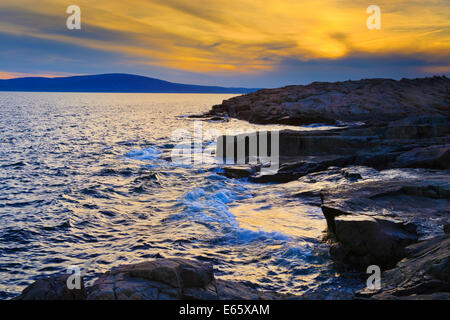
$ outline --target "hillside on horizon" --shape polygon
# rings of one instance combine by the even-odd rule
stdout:
[[[51,78],[35,77],[16,78],[0,80],[0,91],[41,92],[91,92],[114,93],[218,93],[243,94],[252,92],[259,89],[209,86],[175,83],[153,78],[143,76],[128,74],[113,73],[109,74],[89,75]]]

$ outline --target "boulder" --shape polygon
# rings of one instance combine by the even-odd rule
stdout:
[[[87,295],[83,280],[81,278],[81,285],[80,289],[68,289],[67,282],[70,275],[59,275],[51,277],[44,279],[40,279],[36,281],[27,287],[23,290],[22,294],[12,300],[86,300]]]
[[[417,242],[417,236],[415,226],[410,224],[406,224],[397,221],[361,215],[345,215],[334,218],[335,228],[335,235],[339,245],[333,246],[330,253],[344,264],[349,264],[353,267],[364,269],[371,265],[377,265],[385,269],[393,266],[405,256],[404,248],[413,243]]]
[[[229,178],[247,178],[253,175],[256,171],[256,167],[248,165],[235,165],[233,166],[226,166],[222,167],[223,171],[223,175]]]
[[[381,278],[381,290],[372,291],[367,289],[357,292],[357,297],[377,299],[437,299],[443,299],[448,300],[450,297],[450,236],[447,235],[423,241],[405,248],[406,258],[399,262],[397,266],[390,270],[383,272]]]
[[[427,238],[443,234],[442,226],[449,222],[450,206],[450,199],[449,194],[450,184],[447,173],[418,169],[403,169],[399,170],[389,170],[372,173],[358,180],[344,179],[336,180],[321,184],[320,194],[322,202],[322,210],[326,219],[329,232],[333,234],[335,230],[335,217],[349,215],[362,215],[376,218],[393,219],[406,223],[411,223],[417,226],[417,233],[420,238]],[[326,175],[328,170],[321,174]],[[304,184],[300,186],[305,190]]]
[[[93,285],[86,290],[83,283],[80,290],[68,290],[66,283],[69,275],[57,276],[39,280],[25,289],[22,294],[13,300],[143,300],[178,300],[182,299],[197,300],[230,300],[234,299],[245,300],[260,300],[285,299],[293,297],[273,292],[265,292],[254,289],[243,283],[223,280],[215,280],[212,264],[179,258],[168,259],[158,258],[154,260],[136,264],[120,266],[105,273],[96,280]]]
[[[445,234],[450,234],[450,224],[445,224],[443,228]]]
[[[439,236],[444,233],[444,225],[448,224],[450,215],[449,181],[447,172],[421,169],[399,169],[380,171],[364,167],[349,167],[341,169],[335,167],[324,171],[306,175],[298,180],[285,185],[285,190],[293,196],[305,199],[310,203],[314,203],[314,198],[320,200],[322,210],[327,222],[328,234],[326,238],[331,244],[330,253],[339,264],[347,268],[363,270],[373,263],[386,269],[396,264],[404,255],[403,248],[417,240]]]
[[[205,263],[179,258],[173,259],[158,259],[142,263],[118,267],[102,275],[89,290],[88,299],[93,300],[176,300],[180,299],[201,300],[234,299],[275,299],[283,297],[274,293],[268,293],[260,292],[240,283],[220,280],[215,280],[212,265]]]
[[[145,299],[179,299],[183,298],[185,294],[192,298],[206,295],[212,290],[214,277],[212,265],[183,259],[157,259],[155,260],[131,265],[127,265],[115,268],[101,276],[90,289],[88,299],[97,300],[126,300]]]

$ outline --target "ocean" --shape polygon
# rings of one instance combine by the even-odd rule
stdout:
[[[285,293],[300,294],[317,290],[350,290],[351,286],[339,279],[328,254],[328,247],[320,241],[327,225],[320,208],[291,195],[290,184],[255,184],[242,179],[229,179],[222,175],[221,166],[214,163],[178,164],[171,161],[171,152],[178,142],[173,139],[177,129],[192,131],[198,121],[187,116],[204,112],[234,95],[207,94],[12,93],[0,92],[0,299],[8,299],[18,294],[37,278],[67,271],[70,266],[77,266],[86,272],[88,286],[100,274],[120,265],[140,262],[160,256],[189,258],[213,263],[217,278],[244,282],[253,287]],[[287,127],[254,125],[234,119],[228,122],[201,121],[202,131],[215,130],[275,130]],[[214,148],[214,139],[205,139],[203,147]],[[311,130],[311,127],[296,127],[295,130]]]

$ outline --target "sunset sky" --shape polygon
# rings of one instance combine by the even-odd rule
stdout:
[[[130,1],[98,0],[0,0],[0,78],[36,75],[43,76],[62,76],[74,74],[93,74],[118,72],[139,74],[177,82],[217,85],[257,87],[273,87],[291,84],[302,84],[314,81],[328,81],[380,77],[399,78],[450,74],[450,0],[405,1],[401,0],[352,1],[336,0],[312,1],[290,0],[138,0]],[[73,3],[81,8],[82,30],[67,30],[66,25],[66,8]],[[381,8],[381,30],[368,30],[366,8],[373,3]]]

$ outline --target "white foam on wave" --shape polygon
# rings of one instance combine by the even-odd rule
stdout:
[[[278,232],[270,232],[259,230],[252,230],[240,227],[239,223],[236,218],[230,211],[228,205],[235,201],[251,197],[243,185],[228,186],[224,182],[216,180],[214,184],[205,187],[195,188],[187,192],[179,199],[179,203],[185,207],[183,211],[183,218],[188,219],[194,222],[204,224],[220,225],[221,229],[225,232],[216,240],[220,242],[226,242],[232,244],[243,244],[258,241],[291,241],[292,239],[288,236]],[[181,218],[178,214],[176,218]]]
[[[236,225],[237,223],[232,214],[228,210],[227,204],[237,199],[237,195],[228,189],[214,190],[207,190],[207,188],[196,188],[189,191],[179,200],[181,204],[185,206],[184,212],[189,216],[187,217],[194,220],[200,220],[203,222],[224,222],[230,225]]]
[[[303,259],[306,257],[310,257],[313,253],[314,249],[312,245],[304,241],[300,244],[302,245],[298,244],[296,246],[292,246],[287,248],[282,252],[281,256],[284,258],[288,258]]]
[[[271,232],[260,230],[252,230],[243,228],[239,228],[235,230],[221,239],[229,243],[239,244],[243,244],[258,241],[264,241],[268,240],[275,241],[292,241],[292,239],[288,236],[278,232]]]
[[[155,147],[150,146],[150,147],[143,149],[137,150],[139,149],[134,149],[127,153],[125,156],[136,160],[151,160],[157,158],[162,152],[162,151]]]

